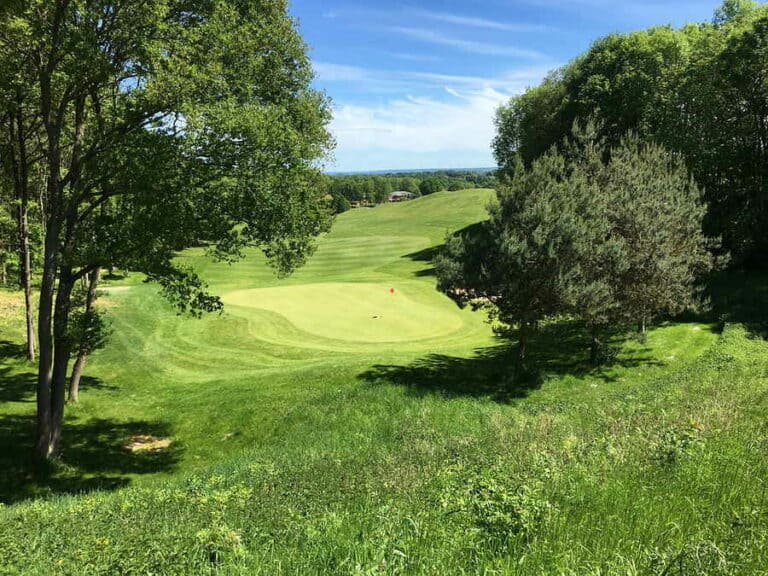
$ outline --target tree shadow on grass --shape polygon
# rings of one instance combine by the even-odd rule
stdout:
[[[0,361],[12,359],[25,359],[26,349],[24,345],[5,340],[0,340]]]
[[[435,258],[440,252],[443,249],[444,245],[429,248],[403,256],[403,257],[422,264],[427,263],[429,266],[415,272],[415,276],[420,277],[432,277],[436,276],[436,271],[432,264]]]
[[[728,271],[714,276],[708,284],[706,293],[710,300],[712,308],[708,316],[710,321],[719,321],[741,323],[756,337],[768,339],[768,272],[752,272]]]
[[[161,438],[171,437],[168,424],[145,421],[119,422],[103,419],[80,422],[67,422],[64,431],[62,460],[46,466],[37,465],[31,452],[34,444],[35,420],[32,415],[8,415],[0,417],[0,503],[12,503],[31,498],[62,494],[75,494],[97,490],[114,490],[130,484],[130,475],[147,474],[174,470],[179,461],[182,449],[176,442],[163,450],[135,452],[127,447],[132,438],[140,435]]]
[[[35,395],[37,380],[36,374],[29,372],[19,372],[13,368],[8,366],[0,366],[0,403],[8,402],[25,403],[29,404],[35,402]],[[81,380],[80,389],[85,392],[92,390],[116,390],[116,387],[105,383],[99,379],[88,376],[83,376]]]
[[[500,403],[508,403],[513,400],[527,397],[531,392],[541,387],[548,377],[557,375],[588,376],[610,382],[615,380],[612,369],[663,364],[651,357],[649,348],[642,348],[629,356],[619,357],[608,366],[596,368],[588,363],[588,341],[583,326],[576,322],[564,322],[544,327],[529,345],[529,355],[524,363],[519,362],[517,345],[507,344],[477,350],[471,358],[432,354],[406,366],[378,365],[358,376],[362,381],[374,384],[388,383],[406,387],[413,396],[420,397],[436,394],[446,397],[470,397],[487,398]],[[609,336],[609,342],[615,345],[621,339],[618,333]]]
[[[418,263],[428,263],[429,267],[417,271],[413,274],[418,277],[432,277],[436,276],[436,271],[432,264],[437,256],[444,250],[446,244],[442,244],[411,253],[403,257]],[[483,222],[470,225],[454,233],[455,236],[466,236],[477,235],[482,228]]]
[[[66,420],[64,429],[62,459],[54,464],[43,466],[36,462],[33,453],[35,426],[34,411],[36,376],[22,361],[25,355],[24,347],[11,342],[0,341],[0,503],[12,503],[31,498],[59,494],[69,494],[100,490],[113,490],[129,484],[131,475],[155,473],[172,470],[180,460],[181,448],[177,443],[158,451],[133,451],[127,447],[133,437],[144,436],[168,439],[171,435],[168,424],[147,421],[119,422],[103,419],[81,421],[71,417]],[[96,378],[87,376],[81,380],[81,391],[117,389]]]

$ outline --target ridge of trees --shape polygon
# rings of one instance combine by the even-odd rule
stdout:
[[[665,25],[627,34],[612,34],[596,41],[588,51],[497,111],[497,136],[494,143],[495,156],[503,171],[512,172],[518,159],[528,166],[565,138],[577,118],[596,117],[600,122],[602,137],[613,146],[630,130],[681,155],[704,193],[709,207],[704,227],[709,236],[722,238],[724,247],[739,264],[764,264],[768,246],[768,51],[768,5],[748,0],[726,0],[711,22],[687,25],[677,30]]]

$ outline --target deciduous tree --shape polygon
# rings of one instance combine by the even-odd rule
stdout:
[[[246,246],[260,246],[280,272],[289,272],[311,253],[313,237],[328,227],[329,219],[322,197],[318,167],[332,143],[326,128],[330,114],[325,98],[311,88],[312,72],[306,49],[282,0],[143,0],[33,0],[0,16],[0,53],[31,73],[19,81],[37,96],[34,106],[24,107],[26,125],[39,118],[44,179],[45,237],[38,319],[39,344],[37,452],[42,459],[56,456],[60,448],[68,369],[73,352],[70,325],[75,285],[101,267],[113,266],[145,272],[181,310],[194,313],[221,308],[219,299],[206,293],[204,284],[192,271],[177,267],[173,256],[186,247],[206,242],[217,257],[237,259]]]

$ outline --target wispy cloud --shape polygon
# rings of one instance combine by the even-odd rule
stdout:
[[[713,14],[721,0],[624,0],[620,2],[613,0],[570,0],[566,2],[559,0],[518,0],[522,3],[543,8],[555,10],[559,12],[566,11],[578,12],[595,21],[630,22],[636,27],[663,24],[671,22],[679,24],[691,21],[706,20]]]
[[[493,30],[516,32],[543,32],[553,30],[549,26],[533,24],[496,21],[483,18],[443,12],[428,11],[420,10],[413,10],[412,13],[423,18],[445,23]]]
[[[434,151],[459,148],[474,148],[487,149],[493,136],[492,118],[496,108],[510,96],[489,88],[480,91],[461,93],[452,101],[441,101],[430,98],[406,98],[393,101],[385,105],[376,107],[347,105],[337,108],[332,127],[339,140],[339,146],[347,150],[388,149],[407,152]]]
[[[441,89],[455,87],[477,90],[488,88],[511,93],[517,93],[532,85],[536,84],[552,69],[556,67],[555,63],[537,66],[519,68],[497,76],[485,76],[450,74],[418,71],[373,69],[326,62],[315,62],[314,67],[319,85],[334,83],[353,83],[358,86],[377,88],[388,85],[395,87],[405,93],[428,87]]]
[[[438,62],[442,60],[441,58],[435,55],[429,54],[396,53],[390,53],[389,55],[399,60],[417,62]]]
[[[391,30],[414,39],[427,43],[451,47],[461,51],[475,54],[532,59],[541,59],[546,56],[542,53],[534,50],[524,49],[512,46],[467,40],[452,36],[448,36],[428,29],[407,27],[392,27]]]

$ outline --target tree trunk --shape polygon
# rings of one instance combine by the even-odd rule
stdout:
[[[601,350],[603,345],[599,338],[599,333],[597,329],[593,327],[590,332],[591,334],[590,359],[591,363],[596,366],[600,364],[601,360]]]
[[[77,403],[79,399],[79,387],[82,374],[86,363],[88,351],[86,347],[81,345],[78,355],[73,368],[69,386],[69,401],[73,403]],[[97,268],[89,274],[88,289],[85,307],[86,314],[92,312],[96,297],[96,294],[100,276],[101,269]]]
[[[39,458],[46,461],[53,456],[51,427],[52,423],[51,389],[54,348],[52,329],[53,323],[53,305],[58,256],[58,230],[56,224],[52,223],[48,226],[44,249],[44,264],[40,292],[38,312],[39,357],[38,362],[37,401],[37,430],[36,451]]]
[[[28,218],[29,192],[29,164],[27,146],[27,138],[22,110],[23,98],[19,93],[16,100],[17,109],[8,116],[10,142],[10,155],[15,196],[19,203],[17,209],[17,219],[18,245],[20,265],[20,287],[24,291],[25,301],[26,331],[26,355],[29,361],[35,361],[35,345],[34,322],[32,309],[31,278],[31,261]]]
[[[21,281],[25,299],[26,334],[27,346],[27,358],[32,363],[35,359],[35,344],[34,321],[32,307],[31,266],[31,255],[28,218],[29,208],[29,169],[27,157],[26,137],[22,113],[20,109],[16,116],[20,166],[20,199],[19,212],[20,256]],[[21,108],[21,100],[18,104]]]
[[[5,261],[3,261],[0,265],[0,282],[4,287],[7,283],[7,266]]]
[[[19,209],[19,220],[20,242],[21,246],[20,255],[20,261],[21,283],[24,294],[25,306],[26,332],[26,351],[27,359],[32,363],[35,359],[35,348],[34,315],[32,307],[31,250],[30,249],[28,219],[28,208],[26,194]]]
[[[521,324],[519,331],[518,358],[522,362],[526,359],[528,339],[528,326],[525,324]]]
[[[61,267],[55,306],[53,329],[54,337],[54,352],[51,385],[51,404],[50,447],[49,454],[54,457],[59,454],[63,422],[68,370],[71,353],[68,334],[68,328],[71,303],[71,294],[75,284],[70,267]]]

